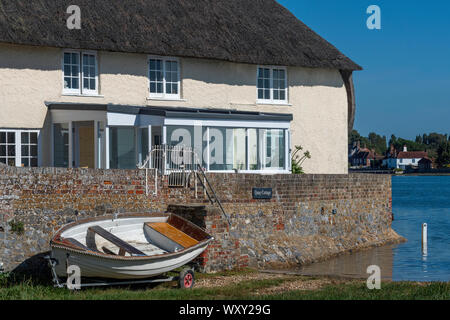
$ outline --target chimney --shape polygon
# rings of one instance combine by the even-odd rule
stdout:
[[[406,145],[404,145],[403,150],[403,152],[407,152],[408,150]]]

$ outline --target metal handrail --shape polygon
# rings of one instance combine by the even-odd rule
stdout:
[[[150,152],[142,165],[138,165],[138,169],[146,169],[146,193],[148,196],[148,170],[155,170],[155,188],[154,195],[157,195],[158,177],[158,172],[160,176],[174,174],[174,179],[182,179],[184,187],[187,187],[187,180],[185,176],[187,172],[192,172],[195,176],[195,194],[197,198],[197,178],[203,187],[206,194],[211,204],[217,203],[228,223],[231,227],[231,222],[214,189],[208,179],[205,171],[201,164],[197,154],[191,147],[162,145],[154,147]]]
[[[231,222],[229,217],[225,211],[221,203],[209,181],[203,168],[200,164],[197,164],[199,169],[197,172],[197,176],[201,183],[205,189],[209,199],[212,204],[214,204],[214,202],[218,204],[229,225],[230,226],[231,226]],[[208,185],[213,197],[210,195],[205,184],[199,175],[200,172],[202,176],[207,185]]]

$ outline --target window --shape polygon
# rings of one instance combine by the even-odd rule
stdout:
[[[54,137],[53,135],[54,149],[54,166],[57,167],[69,168],[69,123],[64,124],[53,124],[53,131]]]
[[[260,138],[259,138],[262,131],[263,130],[257,129],[249,129],[247,130],[248,142],[248,152],[249,170],[256,170],[260,169],[261,165],[261,161],[259,156],[260,152],[259,150],[260,148]]]
[[[82,56],[82,67],[83,85],[82,89],[84,93],[97,93],[97,73],[96,58],[95,54],[91,54],[83,53]]]
[[[267,129],[265,133],[266,151],[265,157],[264,161],[266,169],[275,169],[280,170],[285,167],[285,160],[286,156],[285,151],[285,139],[286,139],[284,130],[274,129]]]
[[[203,130],[199,130],[194,126],[167,126],[167,141],[170,146],[180,146],[193,147],[201,143],[201,149],[196,151],[200,158],[200,162],[203,157],[203,166],[210,171],[227,171],[238,170],[251,172],[254,171],[282,171],[289,170],[288,165],[289,150],[286,150],[286,145],[288,134],[286,129],[239,128],[227,127],[201,127]]]
[[[110,169],[135,169],[137,161],[136,160],[136,147],[135,143],[136,139],[135,133],[136,134],[134,127],[110,127]]]
[[[38,165],[38,140],[39,132],[30,130],[0,130],[0,163],[6,164],[10,166],[37,167]]]
[[[165,59],[159,58],[149,58],[149,64],[150,98],[173,99],[179,99],[180,97],[179,63],[177,59],[169,58]]]
[[[16,136],[15,132],[0,132],[0,163],[6,164],[10,166],[15,166],[16,164]]]
[[[97,56],[95,52],[88,52],[66,51],[65,50],[63,60],[63,67],[64,87],[63,92],[67,94],[90,95],[98,95],[98,79]]]
[[[288,94],[287,89],[287,72],[286,68],[278,67],[259,67],[257,77],[257,87],[258,103],[287,103],[287,98]]]
[[[21,132],[21,165],[25,167],[38,167],[38,134],[35,132]]]

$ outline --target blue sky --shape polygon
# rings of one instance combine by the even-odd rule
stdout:
[[[334,45],[341,51],[363,67],[363,71],[355,72],[355,80],[357,104],[355,127],[361,134],[367,136],[369,132],[376,132],[389,138],[392,134],[405,138],[414,139],[416,135],[431,132],[450,133],[450,1],[446,0],[370,0],[278,0],[281,4],[287,8],[312,29]],[[381,9],[382,30],[369,30],[366,25],[367,17],[366,10],[371,5],[378,5]]]

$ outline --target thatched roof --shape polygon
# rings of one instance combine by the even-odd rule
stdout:
[[[215,59],[242,63],[297,66],[346,70],[360,70],[360,67],[315,33],[282,6],[273,0],[107,0],[0,0],[0,42],[30,45],[123,52],[146,53],[150,54]],[[82,10],[82,30],[69,30],[66,26],[67,6],[77,4]]]

